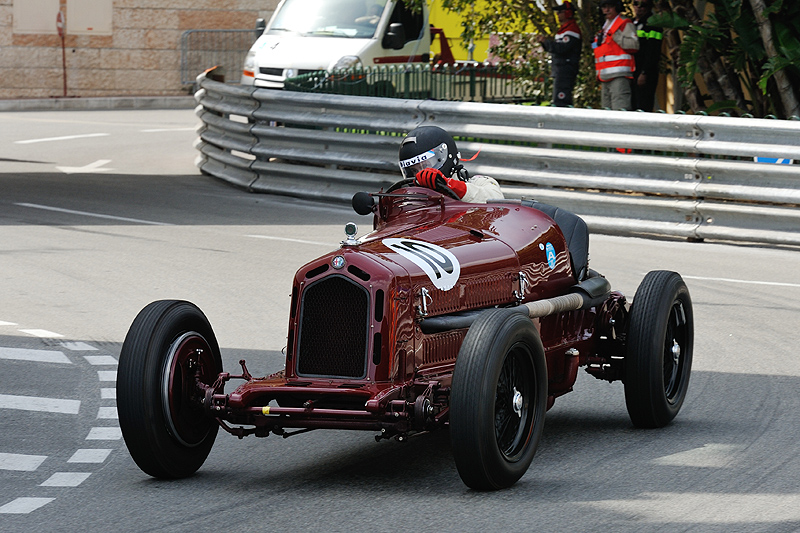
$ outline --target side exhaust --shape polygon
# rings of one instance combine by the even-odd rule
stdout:
[[[530,302],[514,307],[508,308],[510,312],[526,313],[530,318],[540,318],[562,312],[589,308],[597,306],[607,299],[611,291],[610,284],[606,278],[599,276],[587,279],[572,287],[569,294],[546,299]],[[475,320],[486,309],[480,309],[465,312],[422,319],[420,326],[423,333],[429,334],[458,329],[469,328]]]

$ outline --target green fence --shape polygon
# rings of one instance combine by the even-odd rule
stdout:
[[[465,63],[450,65],[396,65],[344,70],[331,72],[319,71],[287,79],[284,88],[291,91],[411,99],[426,99],[448,101],[490,102],[494,103],[525,102],[534,100],[526,94],[526,85],[499,67],[486,64]]]

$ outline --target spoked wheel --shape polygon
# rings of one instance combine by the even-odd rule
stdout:
[[[461,347],[454,370],[450,403],[450,429],[453,453],[459,474],[466,485],[477,490],[491,490],[509,487],[524,475],[533,459],[543,429],[547,396],[547,373],[543,348],[538,333],[530,319],[522,313],[499,309],[483,313],[470,328]]]
[[[182,478],[193,474],[203,463],[209,454],[219,428],[217,421],[204,412],[202,406],[202,392],[197,385],[197,380],[209,386],[213,384],[222,369],[219,347],[209,322],[201,310],[189,302],[166,300],[151,303],[140,312],[129,329],[121,350],[117,380],[117,397],[119,420],[123,436],[132,458],[145,473],[158,478]]]
[[[669,423],[679,412],[686,396],[690,376],[693,350],[693,315],[691,299],[687,287],[678,273],[666,271],[654,271],[647,274],[637,291],[632,305],[628,330],[624,380],[626,403],[630,418],[635,426],[646,428],[662,427]]]

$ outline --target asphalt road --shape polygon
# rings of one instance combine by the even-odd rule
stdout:
[[[135,314],[152,299],[179,298],[196,302],[210,319],[220,343],[227,371],[242,357],[255,376],[281,369],[292,273],[305,262],[337,246],[345,223],[353,219],[366,229],[371,222],[346,208],[246,193],[198,174],[193,165],[194,116],[191,111],[0,113],[0,531],[361,531],[402,530],[481,531],[792,531],[800,529],[800,456],[800,362],[795,345],[800,318],[800,252],[788,249],[592,236],[590,266],[608,276],[614,288],[632,296],[647,270],[672,269],[684,275],[693,297],[696,326],[695,360],[688,397],[678,418],[665,429],[645,431],[633,429],[626,414],[622,384],[600,382],[582,372],[573,392],[559,399],[548,414],[543,440],[529,473],[511,489],[493,493],[472,492],[461,483],[451,457],[447,432],[419,436],[406,443],[374,441],[370,433],[319,430],[290,438],[238,439],[221,433],[208,460],[195,477],[175,482],[154,481],[137,469],[120,438],[114,400],[114,379],[120,346]]]

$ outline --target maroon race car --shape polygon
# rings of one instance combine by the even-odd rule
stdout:
[[[480,490],[510,487],[527,471],[538,445],[546,413],[557,397],[572,390],[580,366],[600,380],[623,380],[628,413],[636,427],[662,427],[676,416],[686,395],[692,361],[693,317],[690,295],[680,275],[666,270],[647,273],[631,304],[598,273],[588,268],[588,231],[582,219],[569,212],[531,200],[505,200],[472,205],[404,180],[380,194],[357,193],[353,201],[357,213],[374,215],[374,231],[359,239],[354,224],[346,225],[347,238],[340,248],[298,269],[292,288],[285,370],[263,378],[252,378],[242,360],[240,376],[222,372],[220,349],[208,320],[196,306],[186,301],[155,301],[143,309],[132,323],[121,350],[117,382],[119,421],[125,441],[134,460],[145,473],[158,478],[179,478],[191,475],[204,463],[220,427],[236,436],[292,435],[314,429],[358,429],[376,432],[376,439],[405,439],[412,433],[449,428],[456,466],[465,485]],[[243,380],[236,390],[225,392],[229,380]]]

